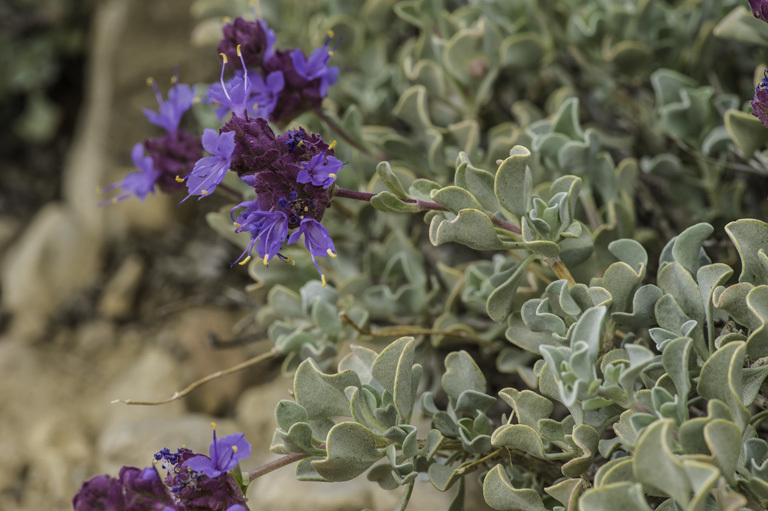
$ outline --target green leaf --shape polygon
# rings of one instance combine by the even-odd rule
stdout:
[[[374,379],[380,383],[384,389],[394,396],[394,403],[399,415],[404,422],[409,422],[413,406],[414,378],[414,361],[415,341],[413,337],[403,337],[389,344],[379,355],[374,362],[371,371]]]
[[[741,259],[742,269],[738,282],[749,282],[756,286],[763,284],[768,286],[768,223],[754,219],[740,219],[726,225],[725,229],[735,246]]]
[[[594,488],[586,491],[579,500],[580,509],[592,511],[614,511],[618,510],[627,511],[651,511],[651,509],[645,501],[641,484],[623,483],[615,483],[598,488]]]
[[[719,263],[700,267],[697,272],[696,276],[705,310],[705,315],[707,323],[707,339],[710,352],[714,350],[714,343],[715,333],[714,328],[713,309],[714,305],[713,300],[715,289],[725,283],[733,273],[733,269],[726,264]]]
[[[360,424],[351,422],[343,422],[335,426],[330,430],[326,444],[327,454],[326,459],[312,462],[312,467],[325,479],[329,481],[345,481],[353,479],[364,472],[374,463],[383,457],[383,452],[376,448],[376,439],[372,432]]]
[[[481,209],[480,205],[475,198],[469,191],[457,186],[448,186],[432,192],[431,197],[433,201],[444,206],[455,213],[465,209]]]
[[[577,477],[582,475],[592,464],[598,449],[598,445],[600,437],[597,431],[592,427],[586,424],[580,424],[572,431],[571,440],[580,451],[578,456],[564,464],[561,470],[564,476],[569,477]]]
[[[539,419],[549,418],[554,408],[553,403],[548,399],[530,390],[519,391],[513,388],[506,388],[499,391],[499,395],[508,405],[512,407],[514,415],[517,419],[518,423],[528,426],[534,430],[538,428]]]
[[[693,275],[696,275],[700,265],[700,253],[702,249],[702,244],[712,233],[714,229],[709,223],[699,223],[688,228],[676,237],[672,250],[672,255],[675,261],[679,262],[685,269]]]
[[[286,400],[281,400],[277,405],[275,409],[275,415],[277,426],[287,431],[293,425],[300,422],[305,422],[309,420],[307,412],[303,407],[294,401]]]
[[[376,172],[389,191],[399,198],[406,198],[408,197],[403,186],[387,161],[381,161],[376,168]]]
[[[741,151],[745,159],[751,158],[754,153],[763,149],[768,145],[768,130],[763,127],[759,119],[754,115],[734,109],[728,109],[724,116],[725,127],[732,140]]]
[[[527,148],[518,145],[512,148],[510,156],[499,165],[495,179],[494,189],[496,197],[500,205],[518,218],[522,217],[531,207],[531,186],[532,179],[530,170],[527,166],[531,153]]]
[[[569,478],[571,479],[566,479],[544,489],[546,493],[554,498],[564,505],[567,509],[576,510],[578,503],[578,498],[583,488],[583,481],[579,478]]]
[[[680,412],[684,413],[687,419],[687,400],[691,387],[689,368],[694,367],[695,361],[693,355],[692,347],[693,343],[692,339],[686,337],[682,337],[669,342],[662,353],[662,361],[664,368],[670,378],[674,383],[678,394],[681,398],[679,402],[681,408]]]
[[[527,268],[530,263],[534,261],[534,256],[530,256],[519,264],[513,273],[508,277],[506,281],[493,290],[486,301],[486,312],[493,321],[502,322],[513,312],[512,308],[512,304],[517,295],[517,290],[525,275],[527,275]]]
[[[637,442],[633,464],[633,468],[635,475],[639,481],[654,488],[675,499],[678,504],[684,508],[688,505],[692,489],[682,464],[675,455],[672,448],[674,422],[670,419],[656,420],[644,430]]]
[[[743,403],[743,379],[742,375],[746,349],[746,343],[738,341],[727,344],[718,349],[704,364],[701,370],[700,377],[697,389],[700,395],[708,400],[718,399],[727,405],[734,417],[734,421],[742,431],[747,425],[750,415]]]
[[[475,209],[466,209],[460,211],[452,221],[436,215],[432,220],[430,227],[430,240],[433,245],[437,246],[450,242],[456,242],[477,250],[496,250],[506,248],[497,235],[491,219],[484,213]]]
[[[486,475],[483,484],[483,495],[487,504],[496,510],[501,511],[516,511],[523,509],[526,511],[547,511],[539,494],[534,489],[518,489],[513,487],[504,473],[502,465],[498,464]]]
[[[407,203],[402,201],[394,194],[388,191],[383,191],[371,198],[370,203],[373,207],[380,211],[387,212],[412,213],[420,211],[420,209],[418,205],[414,203]]]
[[[768,285],[761,285],[751,290],[746,298],[746,303],[750,310],[760,323],[760,326],[753,329],[747,340],[747,355],[755,359],[762,357],[768,356]]]
[[[472,390],[479,393],[484,393],[486,390],[486,380],[482,372],[469,354],[465,350],[450,353],[445,359],[446,370],[441,379],[443,388],[454,403],[455,404],[462,393],[466,390]]]
[[[370,384],[372,377],[371,368],[378,354],[372,350],[355,344],[351,344],[349,353],[339,362],[338,367],[339,371],[342,372],[350,370],[355,372],[360,378],[362,384]]]
[[[738,459],[741,453],[742,439],[742,433],[738,426],[732,422],[722,419],[715,419],[710,422],[704,427],[703,434],[708,447],[711,453],[711,462],[719,468],[721,473],[729,482],[735,486],[735,481],[734,474],[736,470]]]
[[[325,374],[318,368],[313,359],[306,359],[299,365],[294,378],[294,396],[297,403],[305,408],[309,419],[320,419],[338,416],[351,417],[349,402],[344,391],[348,386],[360,386],[361,382],[357,374],[352,371],[345,371],[332,375]]]
[[[430,481],[437,490],[441,491],[446,491],[458,480],[463,476],[463,472],[458,471],[449,466],[437,462],[430,465],[428,469],[428,474]]]
[[[540,459],[548,459],[541,436],[532,428],[522,424],[508,424],[501,426],[494,431],[491,437],[491,442],[494,447],[498,448],[502,447],[522,450],[530,455]]]
[[[394,109],[393,114],[398,118],[410,125],[415,131],[422,132],[433,126],[430,117],[427,106],[427,93],[426,88],[422,85],[414,85],[403,92],[398,101]]]

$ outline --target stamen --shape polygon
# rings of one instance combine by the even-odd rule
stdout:
[[[224,76],[225,68],[228,62],[228,61],[227,57],[225,53],[220,53],[220,57],[221,56],[223,60],[222,69],[221,73],[220,80],[222,87],[222,88],[227,99],[231,101],[231,99],[227,91],[227,89],[224,80]]]
[[[117,204],[118,202],[118,201],[117,197],[113,197],[111,200],[112,205],[113,204]]]
[[[328,55],[329,53],[329,57],[333,57],[334,56],[334,52],[333,50],[329,50]]]
[[[249,255],[242,261],[238,263],[238,265],[243,266],[248,263],[251,259],[251,256]]]
[[[308,212],[309,209],[308,206],[304,206],[304,211],[307,212]]]
[[[211,422],[210,425],[215,431],[217,428],[217,426],[215,422]]]
[[[326,283],[326,278],[324,274],[321,274],[322,287],[326,287],[327,281]]]
[[[330,257],[335,258],[338,256],[329,248],[328,250],[327,248],[327,252]]]
[[[103,188],[101,187],[97,187],[97,194],[101,195],[102,193],[103,195]]]
[[[268,264],[268,259],[269,255],[267,254],[266,254],[263,259],[263,263],[266,267]]]
[[[177,174],[175,177],[175,181],[179,183],[183,183],[185,180],[179,176]]]
[[[302,147],[304,144],[304,140],[300,140],[297,144],[296,146],[298,147]]]
[[[254,110],[258,109],[259,105],[258,103],[255,103],[253,107]]]
[[[197,104],[201,102],[201,98],[200,97],[196,97],[192,99],[192,104]]]
[[[227,23],[231,22],[231,17],[227,16],[223,16],[225,17],[222,17],[221,22],[226,24]]]
[[[234,222],[234,226],[237,228],[238,228],[243,224],[237,223],[239,222]]]
[[[235,445],[234,445],[231,447],[234,453],[237,453],[238,449],[239,448]]]
[[[241,45],[238,44],[236,48],[237,54],[241,61],[242,67],[243,65],[244,85],[244,90],[247,94],[248,88],[248,71],[244,62],[244,61],[241,50]]]
[[[334,31],[330,29],[327,32],[327,34],[329,38],[333,38],[334,36]]]
[[[337,140],[335,140],[329,145],[328,150],[333,150],[337,144]]]
[[[206,195],[210,192],[206,190],[201,190],[201,194],[204,195]]]
[[[146,81],[147,85],[152,86],[156,97],[156,99],[159,105],[162,105],[163,103],[162,95],[157,84],[153,78],[152,77],[148,77]]]
[[[333,173],[329,173],[329,177],[333,179],[334,179],[338,176],[337,175]]]
[[[173,75],[170,80],[171,84],[174,85],[178,82],[178,77],[177,75]]]

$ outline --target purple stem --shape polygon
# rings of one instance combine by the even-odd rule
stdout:
[[[370,201],[376,194],[345,189],[337,188],[333,196],[371,202]],[[451,211],[447,208],[437,203],[433,202],[419,200],[398,198],[404,203],[415,204],[422,210]],[[521,234],[521,230],[518,226],[499,218],[494,215],[489,215],[493,224],[501,228],[519,235]]]
[[[250,482],[251,481],[266,474],[310,456],[310,454],[302,453],[292,453],[262,465],[247,473]]]

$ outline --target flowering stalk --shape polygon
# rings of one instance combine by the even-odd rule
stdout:
[[[377,194],[337,188],[334,193],[334,197],[340,197],[371,202],[369,201]],[[410,204],[416,204],[421,210],[450,211],[446,207],[434,202],[424,201],[417,199],[407,199],[399,198],[402,202]],[[493,215],[489,215],[493,224],[507,231],[520,235],[522,231],[519,227]]]

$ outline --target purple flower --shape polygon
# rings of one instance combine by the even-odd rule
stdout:
[[[310,252],[313,262],[320,273],[323,286],[326,284],[326,280],[315,258],[317,256],[327,256],[336,257],[334,244],[327,230],[316,220],[309,218],[305,218],[301,222],[298,230],[294,231],[288,239],[289,244],[297,242],[303,233],[306,248]]]
[[[218,440],[214,426],[213,441],[209,448],[210,458],[203,455],[196,456],[185,461],[185,466],[195,472],[204,474],[210,478],[214,478],[235,468],[238,464],[239,460],[247,458],[250,454],[251,447],[249,442],[245,441],[243,433],[238,433],[226,436]]]
[[[271,114],[270,120],[278,124],[282,124],[294,118],[305,111],[312,110],[320,107],[324,96],[320,95],[321,79],[309,80],[299,74],[295,68],[290,51],[276,50],[270,59],[265,59],[261,69],[262,73],[267,75],[275,71],[282,71],[286,85],[281,92],[275,108]]]
[[[327,64],[334,52],[328,49],[328,45],[331,39],[329,35],[326,39],[322,47],[315,49],[307,59],[300,49],[292,50],[291,56],[296,72],[306,80],[311,81],[319,78],[321,80],[319,90],[320,97],[325,97],[330,86],[336,83],[340,69],[336,66],[328,66]]]
[[[255,109],[255,117],[268,118],[275,108],[280,93],[284,87],[285,83],[284,77],[282,71],[273,71],[267,75],[266,80],[262,79],[260,75],[256,74],[253,81],[252,90],[253,93],[252,98],[253,102],[249,104],[249,108]]]
[[[107,475],[101,475],[93,478],[83,484],[80,490],[73,499],[73,507],[75,511],[122,511],[126,508],[124,507],[123,486],[118,480]]]
[[[759,118],[764,126],[768,129],[768,68],[764,72],[764,76],[760,83],[756,87],[753,101],[750,102],[753,109],[753,115]]]
[[[171,454],[169,450],[165,449],[157,454],[163,461],[163,466],[168,472],[164,481],[176,499],[179,511],[224,511],[235,505],[243,505],[247,502],[240,488],[232,475],[225,472],[216,477],[212,478],[200,473],[187,469],[186,462],[200,455],[185,448],[178,450],[176,454]]]
[[[759,19],[768,22],[768,0],[749,0],[750,7],[754,16]]]
[[[101,191],[105,192],[118,188],[123,191],[108,201],[101,202],[101,206],[107,203],[116,203],[132,196],[136,197],[140,200],[144,200],[148,193],[154,193],[154,187],[156,182],[160,175],[159,171],[155,169],[152,158],[148,156],[144,156],[144,150],[141,143],[136,143],[132,150],[132,159],[139,172],[132,172],[127,175],[120,181],[103,188]]]
[[[150,84],[153,86],[159,107],[158,113],[148,109],[142,110],[150,122],[163,128],[171,135],[175,135],[178,129],[183,114],[191,107],[194,102],[196,93],[196,87],[191,87],[185,84],[174,84],[168,92],[168,99],[164,101],[155,80],[149,79]]]
[[[226,132],[219,135],[214,129],[205,129],[202,139],[202,145],[212,156],[201,158],[195,165],[192,171],[186,179],[189,195],[180,202],[183,202],[193,195],[199,195],[200,199],[204,196],[211,194],[222,180],[230,167],[235,146],[234,138],[235,132]]]
[[[240,46],[244,55],[246,67],[255,67],[260,65],[264,58],[271,56],[276,39],[274,31],[268,28],[267,24],[263,20],[247,21],[240,17],[236,17],[232,22],[227,24],[222,28],[223,38],[218,47],[218,54],[225,53],[232,64],[231,68],[234,72],[236,68],[237,47]]]
[[[249,511],[244,506],[237,504],[234,505],[229,507],[226,511]]]
[[[163,192],[175,192],[185,187],[184,183],[178,181],[176,177],[185,177],[191,173],[195,164],[203,155],[203,151],[200,136],[191,134],[183,130],[179,130],[175,135],[168,135],[159,138],[145,140],[143,144],[145,149],[152,158],[155,168],[160,174],[156,182]]]
[[[169,492],[154,467],[149,467],[142,469],[123,466],[120,471],[119,478],[124,488],[125,511],[164,511],[168,509],[176,509]]]
[[[257,200],[241,203],[232,210],[245,207],[246,209],[235,222],[236,228],[235,232],[250,232],[251,240],[245,250],[235,262],[241,261],[244,257],[249,256],[255,247],[259,257],[265,265],[278,254],[287,237],[289,228],[287,215],[281,211],[264,211],[259,208]]]
[[[247,118],[248,101],[251,95],[252,84],[240,50],[240,46],[237,46],[237,53],[243,67],[242,73],[225,83],[224,78],[225,67],[228,61],[226,54],[220,53],[223,60],[220,80],[220,84],[214,84],[208,90],[208,96],[210,100],[220,103],[224,111],[231,110],[234,116],[243,118]]]
[[[316,186],[327,188],[331,186],[337,177],[338,171],[342,168],[344,164],[333,156],[327,156],[325,151],[312,157],[309,162],[302,162],[302,168],[297,177],[298,183],[311,183]]]

